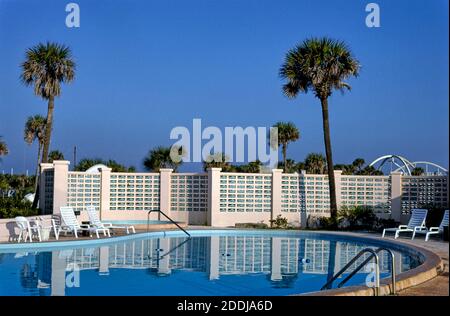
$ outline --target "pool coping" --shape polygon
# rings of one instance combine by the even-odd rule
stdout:
[[[279,230],[257,229],[217,228],[192,227],[187,230],[193,237],[213,234],[239,233],[245,235],[245,233],[278,236],[294,235],[331,237],[338,238],[339,237],[357,241],[368,242],[374,246],[386,246],[393,250],[405,251],[411,254],[422,257],[423,263],[417,267],[408,271],[396,275],[396,292],[421,284],[437,276],[443,269],[443,263],[440,256],[431,251],[421,247],[390,239],[383,239],[372,236],[362,235],[361,233],[326,231],[300,230]],[[85,240],[55,241],[36,243],[4,244],[0,244],[0,253],[9,252],[19,252],[25,250],[30,251],[41,251],[76,247],[81,248],[112,244],[119,242],[151,237],[155,238],[160,237],[175,237],[184,236],[183,232],[176,230],[168,231],[153,231],[108,238]],[[355,285],[342,288],[297,294],[293,294],[290,296],[375,296],[375,289],[362,285]],[[390,277],[380,280],[379,296],[390,295],[392,287],[390,283]]]

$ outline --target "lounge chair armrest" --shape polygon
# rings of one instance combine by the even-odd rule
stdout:
[[[406,225],[400,225],[399,224],[398,229],[403,230],[401,229],[406,229],[409,227]]]
[[[439,230],[439,227],[430,227],[429,232],[439,232],[440,228]]]
[[[111,223],[106,223],[102,222],[103,226],[107,228],[113,226],[113,224]]]
[[[417,231],[425,231],[428,229],[426,227],[422,226],[418,226],[414,227],[414,230]]]
[[[91,228],[91,225],[89,224],[80,224],[79,226],[82,228]]]

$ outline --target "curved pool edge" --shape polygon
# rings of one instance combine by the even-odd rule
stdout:
[[[396,240],[381,240],[375,237],[361,236],[361,240],[372,240],[376,242],[380,242],[389,247],[390,246],[397,248],[399,246],[410,249],[414,252],[423,256],[424,262],[417,267],[402,273],[396,275],[396,293],[403,290],[419,285],[436,277],[444,268],[444,264],[440,256],[429,250],[419,246],[409,244]],[[293,296],[375,296],[375,289],[362,285],[357,285],[355,286],[350,286],[337,289],[333,289],[307,293],[295,294]],[[379,296],[386,296],[391,295],[392,291],[391,277],[380,279]]]
[[[415,268],[397,275],[396,278],[396,288],[397,292],[420,284],[429,280],[437,276],[443,269],[443,263],[440,256],[431,251],[421,247],[401,242],[397,240],[383,239],[372,236],[364,235],[360,233],[324,231],[298,230],[278,230],[256,229],[218,228],[202,228],[190,228],[188,231],[193,237],[218,234],[265,234],[273,236],[299,235],[308,236],[319,236],[331,238],[343,238],[363,242],[367,242],[376,246],[386,246],[392,249],[402,251],[414,255],[422,257],[423,263]],[[40,251],[78,247],[79,248],[100,246],[138,239],[146,238],[171,237],[180,237],[185,236],[183,232],[176,230],[168,231],[157,231],[133,234],[108,238],[85,240],[55,241],[36,243],[6,244],[0,244],[0,253],[5,252]],[[349,286],[344,288],[297,294],[291,294],[294,296],[374,296],[374,289],[362,285],[357,286]],[[390,277],[380,280],[380,295],[389,295],[391,291]]]

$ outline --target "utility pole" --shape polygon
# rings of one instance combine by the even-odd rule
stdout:
[[[76,158],[78,157],[76,157],[77,153],[77,148],[78,147],[74,146],[73,157],[73,168],[75,168],[77,162]]]

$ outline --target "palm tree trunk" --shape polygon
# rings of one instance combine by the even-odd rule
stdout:
[[[282,147],[282,151],[284,167],[284,172],[287,173],[287,164],[286,166],[287,160],[287,144],[283,144]]]
[[[48,161],[48,156],[50,144],[52,127],[53,121],[54,101],[54,97],[50,95],[48,102],[48,110],[47,114],[44,141],[42,157],[42,163],[47,163]],[[38,184],[36,188],[35,194],[35,198],[34,198],[32,207],[36,209],[39,199],[39,181],[38,179]]]
[[[43,163],[47,163],[48,161],[48,157],[51,138],[52,126],[53,122],[54,102],[54,97],[50,95],[48,102],[48,109],[46,123],[44,142],[42,161]]]
[[[329,124],[328,103],[327,98],[321,99],[323,122],[323,127],[325,147],[326,152],[327,166],[329,182],[330,209],[330,214],[332,219],[337,219],[337,206],[336,193],[334,172],[332,154],[332,153]]]
[[[42,147],[41,143],[39,141],[38,148],[37,164],[36,167],[35,178],[34,191],[36,195],[38,184],[39,175],[40,165],[40,161],[41,157]]]
[[[38,148],[38,154],[36,170],[35,181],[34,190],[35,194],[32,205],[32,208],[37,208],[37,206],[39,199],[39,192],[40,168],[40,161],[41,157],[42,147],[41,143],[39,141]]]

